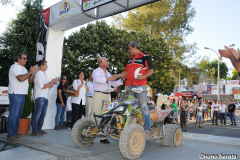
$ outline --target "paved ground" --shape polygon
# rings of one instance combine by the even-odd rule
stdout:
[[[240,138],[240,116],[237,116],[236,119],[237,126],[231,125],[231,120],[228,118],[227,117],[226,124],[227,125],[221,125],[221,123],[222,122],[218,121],[218,125],[212,125],[212,121],[210,119],[207,121],[202,122],[202,127],[204,128],[193,128],[194,125],[193,120],[189,125],[189,132],[192,133],[209,134],[209,135],[222,136],[231,137]]]
[[[21,147],[16,148],[0,152],[0,160],[11,160],[15,159],[20,160],[31,160],[35,159],[42,160],[67,160],[71,159],[76,160],[113,160],[120,160],[124,159],[119,150],[118,141],[109,137],[111,144],[102,144],[99,142],[99,138],[96,138],[93,145],[85,148],[76,146],[71,139],[71,129],[59,131],[53,130],[45,130],[49,133],[41,137],[33,137],[29,135],[25,136],[22,140],[17,142]],[[178,147],[166,147],[162,146],[160,140],[148,140],[143,155],[138,159],[143,160],[161,159],[162,160],[176,159],[181,160],[199,160],[202,154],[209,155],[231,154],[238,155],[237,159],[240,159],[240,129],[239,131],[240,121],[238,116],[237,127],[228,125],[224,126],[212,126],[209,121],[203,123],[203,128],[193,128],[193,121],[189,123],[189,133],[183,132],[183,143]],[[0,138],[6,139],[6,134],[0,134]]]

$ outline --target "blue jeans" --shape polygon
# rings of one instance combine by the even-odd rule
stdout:
[[[235,113],[229,113],[229,118],[230,116],[231,122],[232,124],[236,124],[236,122]]]
[[[60,125],[63,125],[64,114],[66,109],[66,105],[65,104],[63,108],[62,105],[58,103],[56,103],[57,108],[57,112],[55,118],[55,126],[58,126],[59,115],[60,117]]]
[[[224,124],[226,124],[226,114],[224,113],[220,113],[220,118],[221,124],[223,124],[223,120],[224,120]]]
[[[190,118],[191,118],[195,115],[193,113],[190,113]]]
[[[214,111],[213,115],[212,124],[214,124],[214,119],[216,119],[215,124],[218,124],[218,119],[219,111]]]
[[[22,114],[25,101],[25,95],[19,94],[9,94],[10,106],[8,121],[7,126],[8,133],[7,137],[10,137],[18,134],[19,125],[20,117]]]
[[[206,109],[201,110],[203,111],[202,115],[203,121],[205,119],[205,115]]]
[[[48,99],[47,99],[40,97],[35,100],[34,108],[34,112],[32,118],[32,133],[37,133],[41,131],[42,130],[43,122],[44,124],[44,119],[46,115],[48,104]]]
[[[152,122],[151,123],[150,113],[147,103],[147,92],[143,92],[139,94],[136,93],[134,94],[137,98],[139,102],[142,114],[143,114],[145,129],[150,130],[151,130]],[[129,89],[141,87],[144,90],[142,91],[147,91],[147,87],[146,85],[143,85],[139,86],[129,86],[131,87],[127,86],[125,88],[126,90],[130,90]]]

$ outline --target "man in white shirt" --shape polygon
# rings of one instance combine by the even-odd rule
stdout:
[[[203,128],[201,127],[202,115],[202,111],[203,113],[202,109],[202,105],[200,102],[199,105],[197,108],[197,116],[196,123],[194,127],[198,126],[197,125],[197,122],[199,122],[199,128]]]
[[[93,86],[93,80],[92,75],[90,75],[88,84],[89,90],[86,94],[86,118],[90,118],[90,116],[93,112],[92,113],[93,105],[93,97],[94,93]]]
[[[20,136],[21,137],[25,135],[21,135],[18,133],[20,117],[22,114],[25,101],[25,95],[27,95],[28,94],[29,82],[32,83],[34,79],[35,74],[38,70],[35,66],[31,67],[28,73],[27,69],[23,66],[27,63],[27,58],[26,54],[22,53],[18,53],[15,59],[16,62],[10,67],[9,72],[9,82],[8,91],[9,95],[10,105],[9,110],[10,108],[9,114],[7,128],[8,131],[7,140],[21,140]]]
[[[93,102],[93,109],[92,113],[96,112],[95,113],[96,115],[100,115],[101,114],[102,106],[102,101],[105,100],[111,102],[111,94],[106,92],[107,88],[112,87],[110,86],[117,87],[123,84],[123,82],[121,79],[117,81],[115,81],[116,79],[116,77],[112,77],[112,75],[105,69],[108,68],[109,63],[105,57],[102,57],[98,59],[98,63],[99,67],[93,71],[92,75],[93,79],[93,87],[94,91]],[[106,139],[107,138],[102,136],[100,139],[100,142],[105,143],[111,143]],[[93,113],[92,115],[91,113],[90,118],[94,120]]]
[[[214,110],[213,115],[212,123],[214,126],[214,119],[217,119],[215,121],[215,125],[218,125],[218,117],[220,109],[220,105],[217,100],[214,100],[214,103],[212,104],[213,112]]]
[[[226,125],[226,111],[227,107],[226,104],[221,101],[221,102],[220,106],[221,104],[220,117],[221,125],[223,125],[223,119],[224,121],[224,125]]]
[[[204,122],[206,109],[207,106],[204,99],[202,99],[202,118]],[[206,116],[206,118],[207,118],[207,117]]]
[[[42,134],[47,134],[47,132],[43,131],[42,128],[45,116],[47,111],[48,103],[48,96],[49,88],[51,88],[54,84],[55,83],[59,81],[59,77],[54,79],[50,82],[46,76],[45,71],[46,71],[48,67],[47,65],[47,61],[41,60],[38,63],[39,70],[36,75],[34,81],[34,105],[34,110],[32,118],[32,136],[42,136]]]

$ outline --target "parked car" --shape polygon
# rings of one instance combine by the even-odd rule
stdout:
[[[186,91],[183,91],[175,93],[175,97],[176,96],[180,98],[184,98],[184,99],[188,97],[190,98],[188,99],[201,99],[202,98],[201,94],[198,94],[198,93],[194,91],[188,91],[190,90]]]

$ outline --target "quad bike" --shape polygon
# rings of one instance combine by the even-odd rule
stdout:
[[[142,154],[145,148],[146,140],[151,139],[160,139],[162,145],[170,147],[176,147],[180,145],[182,141],[182,131],[179,125],[173,124],[167,124],[165,119],[173,109],[169,109],[160,111],[151,107],[150,112],[152,123],[151,137],[146,137],[146,134],[144,130],[144,120],[141,112],[140,107],[133,93],[139,94],[144,91],[140,88],[135,88],[131,90],[122,90],[118,100],[119,101],[109,102],[103,100],[102,104],[102,111],[101,115],[95,115],[93,112],[95,123],[93,120],[86,118],[78,120],[74,125],[72,129],[71,136],[73,141],[77,146],[84,147],[91,145],[96,137],[104,136],[108,136],[113,138],[119,140],[119,145],[120,151],[123,156],[128,159],[134,159],[139,158]]]

